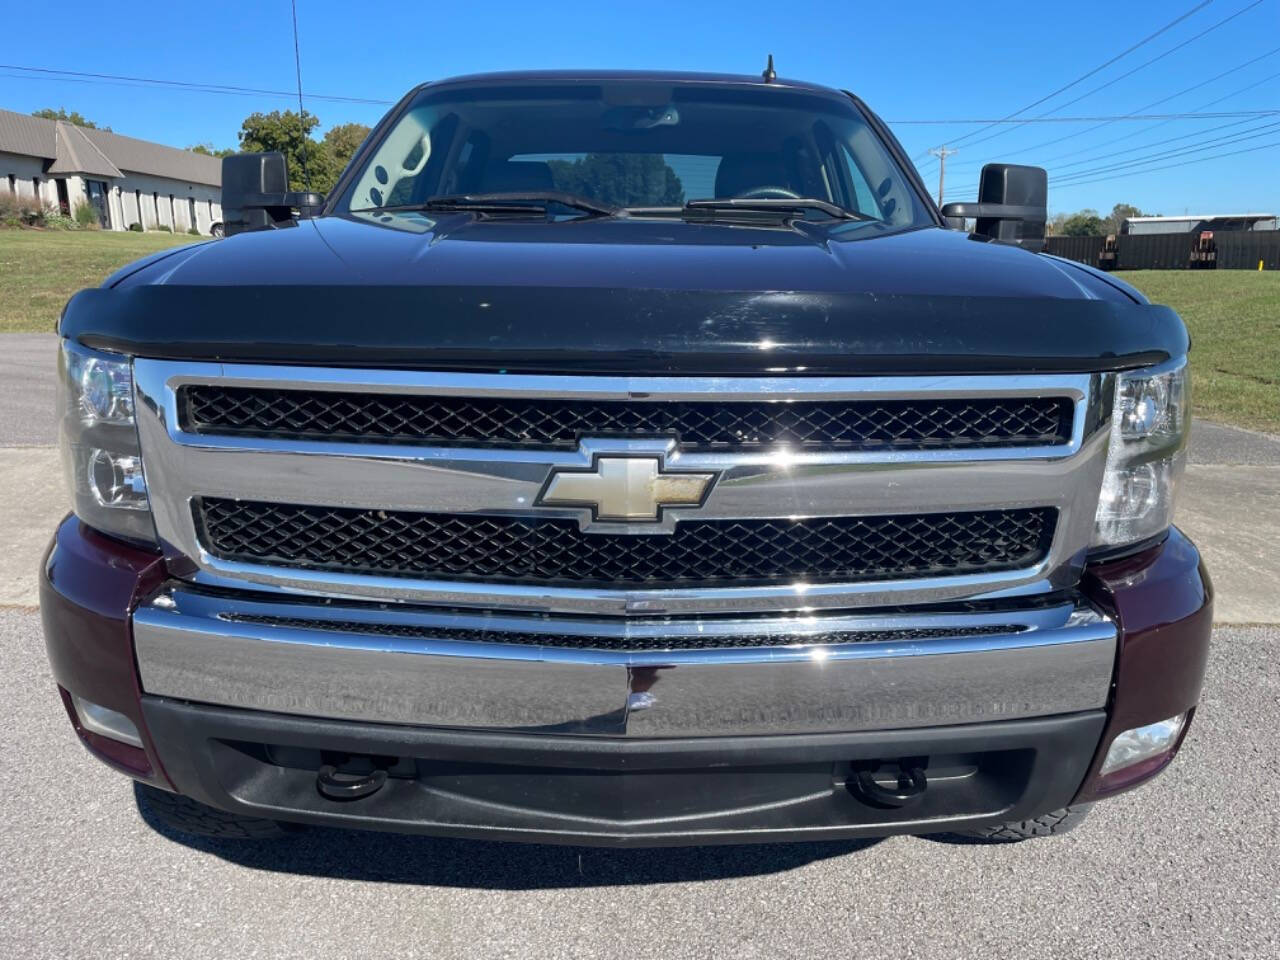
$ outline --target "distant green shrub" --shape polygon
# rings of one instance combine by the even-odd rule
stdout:
[[[44,227],[52,229],[75,230],[83,228],[77,220],[59,212],[47,212],[44,216]]]
[[[127,230],[134,232],[144,232],[144,226],[139,222],[129,223]]]
[[[156,231],[169,233],[173,232],[171,227],[165,224],[157,224],[152,228]]]
[[[80,227],[84,229],[97,229],[100,225],[98,212],[90,203],[80,203],[75,207],[73,215],[75,223]]]
[[[198,228],[193,226],[186,231],[188,235],[200,236],[201,234]]]

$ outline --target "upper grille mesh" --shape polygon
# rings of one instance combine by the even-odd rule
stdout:
[[[207,549],[222,559],[381,575],[567,585],[630,586],[747,585],[785,579],[824,582],[987,572],[1029,566],[1043,558],[1053,536],[1056,512],[1052,507],[955,513],[797,519],[683,520],[670,535],[633,536],[583,533],[572,520],[319,507],[206,498],[195,503],[197,528]]]
[[[805,449],[922,449],[1065,444],[1072,434],[1073,402],[1066,397],[1017,397],[759,401],[624,401],[401,395],[190,384],[181,391],[184,429],[199,433],[372,442],[404,442],[440,445],[494,445],[540,448],[574,448],[583,435],[672,436],[687,450],[753,450],[784,443]]]

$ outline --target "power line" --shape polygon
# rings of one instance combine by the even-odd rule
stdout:
[[[1196,83],[1173,94],[1152,102],[1137,110],[1143,111],[1180,97],[1208,85],[1270,57],[1280,53],[1280,46],[1228,69],[1206,80]],[[1107,146],[1141,134],[1142,130],[1130,132],[1112,140],[1097,144],[1087,149],[1098,149],[1103,146]],[[1197,109],[1205,109],[1259,85],[1255,83]],[[1076,136],[1082,136],[1107,125],[1103,123],[1079,132]],[[1147,128],[1147,132],[1168,122],[1173,118],[1162,118],[1159,122]],[[1071,154],[1063,154],[1056,157],[1048,158],[1046,162],[1051,162]],[[1057,143],[1070,138],[1060,138],[1049,143]],[[1280,76],[1274,73],[1271,77]]]
[[[1059,171],[1067,168],[1105,161],[1138,151],[1157,148],[1180,141],[1253,122],[1262,118],[1255,116],[1241,119],[1206,129],[1143,144],[1103,156],[1089,156],[1053,168],[1055,182],[1060,182],[1065,177],[1070,177],[1091,171],[1079,171],[1069,174],[1060,174]],[[1175,149],[1215,144],[1231,137],[1276,125],[1275,123],[1265,123],[1260,127],[1254,127],[1206,140],[1200,140]],[[1270,114],[1267,116],[1276,116],[1280,114]],[[970,184],[968,190],[975,186]],[[1139,158],[1145,160],[1149,158]]]
[[[1046,102],[1103,70],[1147,43],[1156,38],[1209,4],[1212,0],[1203,0],[1156,31],[1105,62],[1030,104],[1008,115],[1005,119],[1011,119]],[[987,126],[960,136],[954,142],[959,143],[985,131]]]
[[[1188,165],[1236,156],[1243,154],[1280,147],[1280,139],[1273,142],[1231,152],[1179,162],[1147,169],[1114,174],[1095,179],[1076,182],[1066,185],[1072,187],[1104,182],[1122,178],[1133,175],[1149,173],[1178,168]]]
[[[886,121],[895,126],[916,125],[975,125],[1100,122],[1196,119],[1216,119],[1228,117],[1266,115],[1277,111],[1271,110],[1222,112],[1186,112],[1157,114],[1133,113],[1127,114],[1024,118],[959,118],[899,119]],[[6,64],[0,63],[0,69],[39,73],[47,78],[65,82],[100,83],[110,85],[156,85],[173,87],[209,94],[262,95],[296,99],[296,91],[290,91],[217,84],[209,84],[154,78],[81,72]],[[375,105],[391,105],[394,101],[382,99],[308,93],[308,99],[336,102]],[[1277,49],[1197,85],[1201,86],[1280,51]],[[11,73],[0,75],[16,79],[38,79],[34,77]],[[1241,93],[1273,77],[1268,77],[1235,93]],[[1188,92],[1197,87],[1193,87],[1173,96]],[[1023,153],[1037,147],[1018,150]],[[1215,103],[1235,95],[1231,94]]]
[[[1076,103],[1121,81],[1191,44],[1257,6],[1264,0],[1253,0],[1253,2],[1204,29],[1187,39],[1126,72],[1119,75],[1064,103],[1052,108],[1035,118],[1030,118],[1022,123],[1026,123],[1033,119],[1040,119]],[[982,143],[1018,128],[1020,124],[993,132],[986,137],[969,144],[970,147]]]
[[[1279,53],[1280,46],[1176,92],[1160,98],[1137,109],[1131,113],[1111,118],[1098,118],[1100,122],[1089,128],[1013,151],[1014,156],[1031,154],[1038,150],[1071,140],[1076,140],[1113,122],[1143,119],[1155,119],[1159,121],[1142,130],[1131,131],[1116,138],[1091,145],[1083,149],[1094,151],[1150,131],[1175,120],[1210,117],[1214,114],[1200,112],[1256,87],[1280,75],[1277,73],[1199,106],[1193,111],[1162,116],[1149,114],[1143,112],[1161,104],[1185,95]],[[1078,156],[1080,150],[1076,149],[1068,153],[1046,158],[1040,163],[1049,164],[1066,157]],[[1235,115],[1245,116],[1249,111],[1239,111]],[[1226,118],[1228,113],[1222,113],[1221,117]],[[1265,111],[1255,115],[1265,115]]]
[[[1012,123],[1073,123],[1095,121],[1114,122],[1128,120],[1135,121],[1157,119],[1165,120],[1182,119],[1216,119],[1233,116],[1255,116],[1280,112],[1277,108],[1256,110],[1217,112],[1189,112],[1158,114],[1132,113],[1128,114],[1031,118],[1020,120],[951,119],[945,120],[920,119],[914,120],[897,120],[885,121],[895,126],[910,125],[974,124],[985,123],[989,124]]]
[[[90,81],[122,81],[140,85],[151,85],[173,87],[208,93],[254,94],[294,98],[295,92],[232,85],[172,80],[157,78],[97,73],[0,63],[0,69],[13,70],[59,78],[72,78]],[[388,100],[337,95],[309,94],[311,99],[336,102],[378,105],[390,105],[393,101]]]
[[[1150,132],[1172,121],[1164,120],[1143,129],[1129,132],[1096,145],[1089,149],[1097,149],[1101,147],[1108,146],[1128,140],[1145,132]],[[1270,75],[1255,83],[1246,86],[1225,97],[1211,103],[1216,103],[1252,89],[1270,80],[1280,78],[1280,71]],[[1060,154],[1056,157],[1050,159],[1046,162],[1053,162],[1073,154]]]
[[[1107,156],[1116,157],[1162,145],[1201,136],[1210,133],[1252,122],[1259,118],[1253,117],[1247,117],[1238,120],[1174,137],[1143,144],[1118,151],[1113,151]],[[1100,157],[1090,157],[1055,166],[1055,171],[1094,162],[1104,158]]]
[[[114,86],[130,89],[148,89],[145,84],[118,81],[49,76],[34,77],[28,74],[6,73],[0,71],[0,77],[24,80],[41,80],[46,82],[77,83],[95,86]],[[186,93],[227,95],[234,96],[260,98],[265,95],[292,98],[295,94],[283,92],[272,94],[263,94],[246,91],[238,91],[194,88],[181,91]]]
[[[1050,176],[1050,184],[1055,187],[1073,186],[1085,182],[1097,182],[1090,177],[1125,170],[1135,173],[1147,172],[1150,164],[1164,160],[1185,157],[1208,150],[1217,149],[1274,134],[1280,125],[1280,119],[1256,127],[1176,148],[1116,163],[1112,163],[1060,176]],[[962,192],[977,189],[975,184],[962,188]]]
[[[1187,145],[1167,151],[1162,151],[1145,156],[1076,172],[1055,178],[1054,182],[1060,185],[1068,185],[1076,179],[1147,164],[1156,161],[1189,155],[1270,135],[1280,126],[1280,120],[1249,130],[1211,139],[1200,144]]]

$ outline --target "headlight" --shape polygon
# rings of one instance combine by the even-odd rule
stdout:
[[[1185,466],[1185,449],[1189,426],[1189,384],[1185,359],[1159,368],[1121,373],[1117,377],[1109,451],[1095,523],[1093,546],[1109,548],[1131,544],[1156,536],[1166,530],[1172,522],[1176,486]]]
[[[90,350],[63,339],[59,355],[59,385],[57,406],[62,460],[75,514],[85,523],[104,532],[139,542],[155,543],[155,534],[147,494],[134,418],[132,368],[128,357]]]

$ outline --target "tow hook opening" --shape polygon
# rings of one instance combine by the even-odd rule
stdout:
[[[875,761],[854,764],[847,785],[852,794],[870,805],[882,808],[900,808],[918,802],[929,786],[925,770],[928,758],[912,757],[887,762]]]
[[[332,800],[347,801],[362,799],[377,793],[387,782],[390,767],[395,764],[397,758],[384,758],[356,755],[346,755],[324,751],[316,776],[316,788],[320,795]]]

